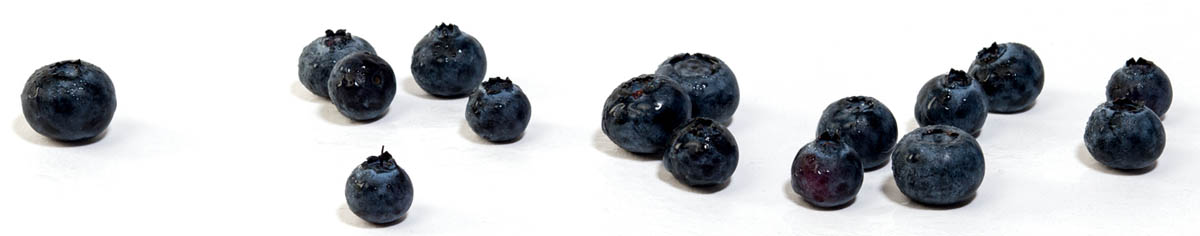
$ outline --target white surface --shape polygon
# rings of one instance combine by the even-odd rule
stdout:
[[[12,1],[0,9],[5,51],[0,54],[0,118],[12,125],[0,138],[0,226],[0,235],[83,234],[173,234],[450,235],[607,234],[630,235],[960,235],[1097,234],[1196,235],[1200,221],[1197,101],[1190,96],[1197,88],[1197,8],[1194,2],[1093,2],[1015,1],[976,3],[829,2],[768,4],[739,1],[655,3],[511,3],[489,2],[395,3],[273,2],[131,3]],[[961,208],[937,211],[910,204],[892,185],[890,166],[868,173],[855,204],[837,211],[813,210],[797,200],[788,187],[790,163],[798,149],[812,138],[821,109],[838,98],[859,94],[877,97],[893,110],[903,133],[916,127],[911,113],[917,90],[928,79],[952,68],[966,69],[977,51],[994,41],[1026,43],[1038,52],[1046,68],[1046,86],[1035,109],[1018,115],[990,115],[981,138],[988,170],[976,200]],[[599,130],[600,108],[611,89],[628,78],[653,71],[658,63],[676,53],[697,51],[716,55],[730,64],[742,86],[742,102],[730,129],[740,142],[741,162],[730,186],[713,194],[682,188],[654,161],[632,157],[608,141]],[[412,47],[434,24],[452,21],[483,42],[489,61],[487,76],[510,76],[530,94],[534,116],[523,141],[505,145],[486,144],[472,134],[464,122],[465,99],[430,99],[413,84],[408,68]],[[1156,169],[1141,175],[1118,174],[1097,166],[1082,145],[1083,126],[1092,109],[1102,101],[1108,75],[1136,55],[1153,60],[1171,76],[1177,96],[1165,122],[1169,143]],[[38,66],[75,57],[100,65],[114,80],[120,105],[106,137],[90,145],[63,147],[34,133],[23,120],[17,97],[26,79]],[[297,81],[296,64],[301,48],[328,28],[343,28],[370,41],[398,72],[399,92],[387,117],[369,124],[349,123],[327,102],[309,94]],[[354,166],[379,150],[385,144],[415,181],[415,201],[406,222],[378,229],[362,222],[346,210],[342,185]]]

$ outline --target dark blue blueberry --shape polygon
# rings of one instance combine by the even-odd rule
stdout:
[[[698,117],[693,119],[680,128],[673,138],[672,144],[663,157],[663,163],[666,170],[672,174],[674,178],[686,185],[699,187],[719,185],[729,181],[737,166],[739,155],[737,143],[733,135],[717,121],[702,117]]]
[[[977,82],[961,71],[951,69],[949,73],[937,76],[926,83],[919,93],[914,109],[916,120],[921,126],[940,125],[951,125],[964,130],[975,136],[979,135],[988,115],[988,107],[987,98]]]
[[[1015,113],[1024,111],[1033,107],[1043,87],[1044,81],[1043,65],[1035,52],[1030,48],[1022,44],[1016,43],[994,44],[979,51],[969,70],[969,74],[980,83],[984,93],[987,95],[989,111],[997,113]]]
[[[358,52],[369,52],[374,54],[376,52],[369,43],[361,38],[350,34],[343,29],[340,29],[335,32],[331,30],[326,30],[324,37],[317,38],[304,48],[299,60],[299,77],[301,82],[310,92],[321,97],[328,98],[329,94],[327,84],[330,74],[338,60],[350,54]]]
[[[1163,152],[1166,142],[1165,131],[1158,116],[1154,112],[1137,101],[1122,98],[1102,104],[1093,111],[1087,124],[1084,139],[1088,150],[1096,161],[1110,168],[1129,170],[1142,169],[1152,166]]]
[[[1107,90],[1106,94],[1109,101],[1113,101],[1122,98],[1126,98],[1136,102],[1142,103],[1154,112],[1159,118],[1165,118],[1165,114],[1168,110],[1172,101],[1172,87],[1168,76],[1157,66],[1152,62],[1139,57],[1136,61],[1132,58],[1127,61],[1125,66],[1114,72],[1107,86]]]
[[[983,153],[975,138],[958,128],[944,125],[933,125],[919,128],[905,135],[898,143],[892,155],[892,166],[895,182],[901,192],[909,198],[919,203],[934,205],[950,205],[964,202],[972,198],[983,181],[985,169]]]
[[[26,120],[35,131],[54,140],[65,141],[78,141],[90,139],[102,133],[110,123],[114,115],[117,103],[116,102],[114,86],[107,74],[95,65],[79,60],[67,60],[44,66],[35,71],[27,81],[21,96],[23,113]]]
[[[669,145],[675,129],[690,119],[692,106],[688,95],[681,89],[677,83],[661,76],[651,74],[647,74],[630,79],[616,88],[606,100],[602,116],[602,131],[618,146],[628,151],[636,153],[657,153],[662,151]]]
[[[466,115],[467,122],[471,129],[482,138],[492,142],[503,142],[515,140],[522,136],[524,131],[528,125],[531,117],[531,106],[528,98],[521,88],[513,83],[508,78],[502,79],[497,77],[490,79],[477,88],[469,97],[467,104]]]
[[[791,181],[793,190],[803,198],[803,200],[815,206],[827,208],[845,205],[854,199],[861,188],[864,177],[863,166],[858,154],[849,146],[842,142],[843,138],[838,136],[837,131],[829,130],[819,134],[817,139],[805,145],[796,155],[791,168]]]
[[[396,81],[394,72],[388,63],[381,58],[369,52],[359,52],[347,56],[338,61],[328,81],[328,89],[333,103],[341,114],[353,120],[361,121],[377,119],[383,116],[388,110],[396,92]]]
[[[411,65],[412,73],[417,84],[425,91],[432,95],[440,97],[460,97],[468,95],[481,83],[484,78],[487,66],[486,55],[480,43],[472,36],[459,30],[456,25],[443,23],[435,28],[421,39],[414,49]]]
[[[693,116],[711,118],[726,125],[730,124],[733,115],[738,107],[740,94],[738,84],[735,76],[728,66],[718,58],[703,53],[682,53],[671,57],[662,63],[657,70],[656,74],[666,76],[679,84],[690,97],[693,105]]]
[[[819,122],[817,134],[819,137],[824,131],[833,130],[841,137],[840,142],[847,144],[858,154],[864,169],[873,169],[885,165],[890,158],[891,150],[898,137],[897,123],[891,111],[883,104],[874,98],[865,96],[854,96],[841,99],[827,106]]]
[[[384,151],[378,156],[371,156],[364,162],[356,167],[347,180],[345,186],[345,196],[350,210],[363,220],[376,224],[385,224],[395,222],[403,218],[412,204],[413,198],[413,188],[411,180],[405,171],[398,166],[390,153]]]

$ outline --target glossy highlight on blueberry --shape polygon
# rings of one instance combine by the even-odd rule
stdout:
[[[451,98],[467,96],[483,81],[487,66],[486,55],[480,43],[473,36],[461,31],[457,25],[444,23],[437,26],[421,39],[414,48],[411,65],[411,69],[415,82],[425,91],[434,96]]]
[[[718,121],[728,126],[740,102],[740,93],[736,77],[728,66],[721,59],[702,53],[681,53],[667,59],[658,67],[656,74],[665,76],[678,83],[690,97],[693,105],[693,116],[700,117],[707,117]]]
[[[918,95],[914,110],[916,120],[921,126],[940,125],[951,125],[964,130],[975,136],[979,135],[988,115],[988,106],[987,97],[978,84],[962,71],[952,69],[946,74],[940,75],[930,80],[923,86]]]
[[[302,85],[315,95],[325,98],[329,98],[329,94],[327,85],[329,77],[337,61],[346,56],[358,52],[369,52],[373,54],[376,52],[369,43],[362,38],[352,35],[344,29],[340,29],[336,31],[330,30],[326,30],[325,35],[314,40],[304,48],[300,57],[298,66],[299,70],[299,77]]]
[[[672,174],[674,178],[684,184],[696,187],[713,186],[728,183],[737,166],[739,156],[737,143],[733,135],[720,123],[711,119],[703,117],[698,117],[692,119],[678,130],[673,139],[671,146],[663,156],[663,162],[665,169]]]
[[[835,130],[842,142],[846,144],[858,154],[864,169],[873,169],[885,165],[890,158],[891,150],[898,138],[898,132],[897,123],[892,113],[884,104],[872,97],[864,96],[854,96],[841,99],[832,103],[826,107],[818,124],[817,133],[818,137],[827,130]]]
[[[388,110],[396,92],[396,81],[394,72],[388,63],[381,58],[369,52],[359,52],[345,57],[336,64],[327,85],[332,102],[340,113],[348,118],[358,121],[365,121],[377,119],[383,116]]]
[[[1033,107],[1044,86],[1044,74],[1042,62],[1036,53],[1028,46],[1018,43],[1009,43],[999,44],[995,43],[979,51],[968,72],[971,76],[979,82],[983,91],[987,96],[989,111],[996,113],[1015,113],[1025,111]]]
[[[689,96],[681,89],[677,83],[662,76],[647,74],[630,79],[614,89],[604,104],[601,125],[603,133],[611,140],[621,148],[630,152],[645,154],[662,152],[669,144],[676,128],[688,121],[692,116],[691,112],[692,106]]]
[[[1106,95],[1109,101],[1114,101],[1123,98],[1142,103],[1153,111],[1160,118],[1164,118],[1172,102],[1173,94],[1171,83],[1165,72],[1151,61],[1140,58],[1135,59],[1130,58],[1123,67],[1113,73],[1107,86]]]
[[[827,130],[819,134],[817,139],[807,144],[796,154],[791,167],[791,182],[793,191],[800,195],[803,200],[814,206],[825,208],[832,208],[848,204],[854,199],[861,188],[864,177],[863,166],[858,154],[849,146],[842,142],[843,138],[834,130]]]
[[[1115,101],[1106,102],[1097,107],[1092,113],[1087,124],[1084,139],[1086,147],[1095,160],[1109,168],[1125,170],[1143,169],[1154,165],[1164,150],[1166,143],[1166,135],[1165,130],[1158,116],[1139,101],[1122,98]]]
[[[344,194],[349,208],[355,215],[368,222],[376,224],[386,224],[396,222],[403,219],[413,202],[413,186],[411,180],[405,171],[397,165],[391,154],[381,150],[381,154],[377,156],[371,156],[361,164],[356,167],[346,181]]]
[[[951,205],[966,202],[974,197],[983,180],[985,169],[983,152],[974,137],[959,128],[945,125],[934,125],[919,128],[907,134],[898,142],[892,155],[892,166],[895,183],[901,192],[909,198],[916,202],[929,205]]]
[[[88,140],[100,135],[112,121],[117,105],[113,83],[107,74],[97,66],[81,60],[66,60],[44,66],[36,70],[28,79],[21,94],[21,103],[24,116],[28,124],[38,133],[54,140],[67,142]]]
[[[521,88],[507,78],[494,77],[489,79],[481,85],[470,95],[467,103],[466,118],[469,127],[479,136],[491,142],[503,142],[514,141],[522,136],[531,119],[531,106],[528,98]]]

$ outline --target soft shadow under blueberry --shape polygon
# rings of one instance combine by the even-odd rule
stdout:
[[[309,91],[308,89],[303,86],[300,81],[294,81],[291,87],[291,93],[299,99],[314,103],[328,103],[329,99],[318,96]]]
[[[597,130],[593,140],[593,145],[595,149],[609,155],[610,156],[623,159],[638,161],[657,161],[661,160],[661,154],[639,154],[626,151],[618,146],[610,140],[608,138],[601,130]]]
[[[1125,176],[1136,176],[1145,174],[1150,172],[1156,168],[1158,162],[1146,168],[1131,170],[1122,170],[1110,168],[1107,167],[1095,160],[1087,149],[1086,145],[1081,143],[1077,150],[1077,160],[1086,166],[1094,170],[1107,174]]]
[[[845,204],[833,207],[828,208],[824,207],[815,206],[803,200],[803,198],[793,190],[791,184],[791,180],[789,180],[784,182],[783,189],[786,198],[787,198],[797,205],[804,207],[811,210],[824,211],[834,211],[843,209],[847,208],[852,205],[856,202],[857,198],[853,199]]]
[[[408,215],[406,214],[396,221],[388,223],[382,224],[376,224],[365,221],[356,216],[353,212],[349,210],[347,204],[343,203],[337,210],[338,218],[344,223],[348,225],[360,228],[382,228],[395,225],[401,223],[407,219]]]
[[[16,119],[14,119],[12,127],[15,134],[25,140],[31,143],[49,147],[76,147],[89,145],[101,141],[108,133],[108,128],[95,137],[85,140],[65,142],[51,139],[38,133],[29,126],[23,115],[18,115]]]
[[[974,200],[977,195],[974,195],[965,201],[958,203],[947,205],[927,205],[915,202],[910,199],[901,192],[895,182],[893,176],[884,179],[884,183],[881,186],[881,190],[890,201],[913,209],[928,210],[950,210],[960,208],[970,204]]]
[[[689,192],[701,194],[712,194],[720,191],[726,188],[732,182],[732,178],[731,180],[721,184],[710,186],[696,187],[692,187],[684,184],[678,181],[670,172],[666,170],[664,165],[660,164],[658,167],[658,171],[657,175],[660,180],[678,189],[684,190]]]

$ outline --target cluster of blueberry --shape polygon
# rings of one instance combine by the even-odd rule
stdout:
[[[807,202],[817,207],[834,207],[846,205],[854,199],[862,184],[864,171],[882,167],[891,156],[894,180],[902,193],[916,202],[931,205],[951,205],[968,201],[982,182],[984,171],[983,152],[975,139],[980,133],[989,112],[998,113],[1014,113],[1031,109],[1043,86],[1044,76],[1040,60],[1030,47],[1017,43],[993,44],[978,53],[968,72],[952,69],[947,73],[931,78],[919,91],[914,108],[915,119],[921,127],[905,135],[897,142],[896,121],[888,108],[874,98],[862,96],[844,98],[827,106],[818,126],[818,138],[801,149],[794,159],[791,172],[793,190]]]
[[[1108,167],[1123,170],[1133,170],[1149,168],[1155,164],[1165,147],[1166,140],[1165,131],[1160,119],[1164,118],[1172,100],[1172,89],[1168,76],[1152,62],[1141,58],[1136,59],[1130,58],[1124,66],[1113,73],[1108,84],[1106,93],[1107,101],[1096,108],[1092,113],[1087,124],[1084,136],[1085,145],[1095,160]]]
[[[343,30],[325,30],[325,36],[316,39],[304,48],[299,60],[299,74],[301,83],[315,95],[330,99],[340,113],[348,118],[358,121],[374,120],[382,117],[388,110],[396,92],[395,74],[390,65],[377,55],[373,47],[366,41]]]
[[[718,58],[700,53],[685,53],[670,57],[660,65],[655,74],[640,75],[623,83],[613,90],[604,105],[601,126],[603,133],[622,149],[638,154],[660,154],[665,168],[681,183],[696,187],[715,186],[727,183],[738,165],[738,146],[733,136],[725,127],[732,121],[732,117],[738,106],[740,94],[735,76],[728,66]]]
[[[477,135],[491,142],[514,142],[522,136],[530,120],[531,106],[523,90],[509,79],[493,78],[483,81],[486,70],[486,56],[480,43],[472,36],[459,30],[457,25],[441,23],[423,37],[413,50],[411,69],[415,82],[427,93],[441,98],[460,98],[469,95],[465,115],[468,125]],[[307,85],[314,79],[318,85],[322,79],[311,75],[322,73],[324,66],[320,62],[328,62],[342,54],[348,55],[337,60],[327,81],[329,96],[341,113],[355,120],[376,119],[383,115],[395,92],[395,79],[390,67],[373,53],[367,42],[340,30],[336,32],[328,31],[326,37],[319,38],[306,48],[300,58],[300,78]],[[412,183],[405,171],[398,166],[390,153],[382,150],[380,156],[371,156],[354,170],[346,182],[345,194],[350,210],[364,220],[377,224],[397,222],[405,216],[413,198]],[[316,94],[321,95],[321,91],[313,90]]]

